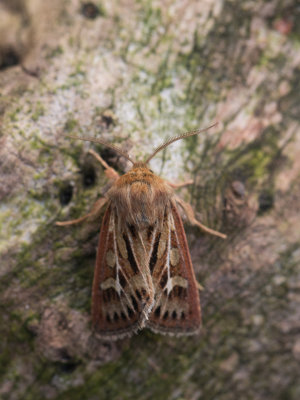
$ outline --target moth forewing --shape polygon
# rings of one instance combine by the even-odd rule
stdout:
[[[130,335],[143,327],[154,302],[154,294],[152,280],[146,264],[147,256],[146,252],[137,232],[133,226],[128,229],[126,226],[122,231],[118,229],[118,217],[115,206],[110,203],[104,216],[101,229],[93,285],[92,312],[93,324],[97,332],[104,338],[117,339]]]
[[[157,243],[152,256],[157,261],[152,267],[152,276],[154,284],[155,294],[155,304],[148,321],[147,326],[155,332],[166,333],[173,335],[188,335],[198,333],[201,325],[201,313],[199,295],[186,238],[181,218],[178,212],[175,202],[171,200],[169,206],[166,210],[161,234],[157,234],[156,243]]]

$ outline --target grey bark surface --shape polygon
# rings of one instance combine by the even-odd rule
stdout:
[[[296,1],[180,0],[162,2],[151,0],[98,1],[88,8],[79,1],[1,0],[0,5],[0,370],[0,398],[9,400],[50,399],[212,399],[299,400],[300,394],[300,133],[299,127],[300,103],[300,52],[299,7]],[[194,178],[192,188],[178,190],[180,196],[191,203],[201,222],[228,235],[227,241],[205,234],[186,224],[186,233],[197,278],[204,288],[200,294],[203,313],[203,327],[200,336],[179,338],[157,335],[146,330],[128,339],[112,343],[100,341],[93,335],[90,320],[91,286],[101,220],[63,228],[55,226],[55,221],[77,218],[86,213],[105,190],[107,179],[102,169],[87,152],[92,148],[121,173],[128,168],[126,161],[104,147],[67,139],[66,134],[97,136],[119,145],[141,160],[168,137],[182,132],[207,126],[216,120],[220,122],[214,131],[174,144],[151,161],[151,169],[171,182]]]

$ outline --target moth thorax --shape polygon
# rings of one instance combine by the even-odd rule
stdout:
[[[158,187],[147,182],[135,181],[129,184],[120,186],[115,186],[108,192],[108,196],[113,204],[116,208],[118,216],[123,223],[136,226],[140,230],[153,225],[163,219],[166,207],[169,204],[172,193],[166,186]]]

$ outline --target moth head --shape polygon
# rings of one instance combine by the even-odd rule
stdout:
[[[174,137],[169,138],[154,150],[151,155],[147,157],[145,161],[141,162],[136,160],[129,156],[127,152],[120,148],[108,142],[101,139],[86,137],[79,137],[71,135],[66,136],[69,137],[80,140],[98,143],[106,146],[113,149],[116,152],[125,158],[133,164],[133,168],[149,168],[147,165],[154,156],[159,152],[174,142],[188,137],[197,135],[210,129],[218,124],[217,122],[206,128],[198,130],[192,131],[187,132]]]

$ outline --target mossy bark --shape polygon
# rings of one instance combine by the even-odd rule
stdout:
[[[0,397],[4,399],[223,399],[300,399],[299,363],[300,357],[300,238],[300,191],[299,68],[300,52],[299,9],[295,1],[215,1],[177,0],[169,2],[142,0],[123,2],[104,0],[87,9],[79,1],[3,0],[0,4],[0,91],[1,144],[0,183],[1,264],[0,301]],[[194,179],[194,185],[179,194],[193,205],[203,223],[228,235],[227,241],[205,235],[187,225],[186,230],[196,274],[204,289],[201,293],[203,328],[200,336],[177,338],[157,335],[146,330],[129,339],[112,343],[101,342],[93,336],[90,323],[90,297],[100,220],[74,227],[56,227],[54,221],[76,218],[86,213],[104,191],[107,181],[102,168],[87,154],[90,147],[96,148],[109,163],[121,172],[127,169],[126,162],[107,149],[65,138],[68,133],[98,136],[122,146],[140,159],[169,136],[208,125],[217,119],[220,123],[215,130],[174,145],[152,160],[151,168],[168,180]]]

